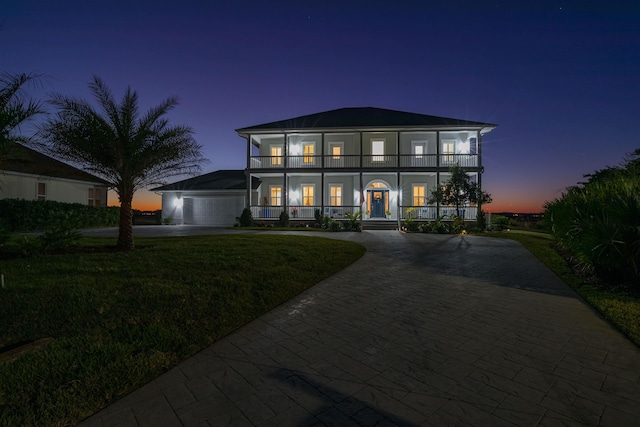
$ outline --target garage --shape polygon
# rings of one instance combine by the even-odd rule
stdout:
[[[247,203],[247,180],[244,170],[221,170],[202,175],[155,188],[151,190],[162,195],[162,217],[164,222],[175,224],[218,226],[233,226],[236,222],[236,217],[240,216]],[[258,178],[252,177],[251,202],[255,204],[260,183]]]
[[[184,223],[195,225],[211,225],[227,226],[235,224],[235,218],[239,216],[245,206],[245,197],[236,195],[234,196],[221,196],[194,198],[185,197],[183,204],[184,216]]]

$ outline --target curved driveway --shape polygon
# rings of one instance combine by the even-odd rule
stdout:
[[[220,426],[425,425],[613,425],[639,425],[640,420],[640,351],[598,315],[565,284],[518,243],[508,240],[465,236],[406,234],[393,231],[323,234],[322,236],[357,241],[367,246],[367,253],[357,262],[207,348],[170,371],[85,421],[84,426]],[[136,227],[135,233],[206,234],[237,232],[201,227],[178,226],[174,227]],[[114,230],[93,230],[86,234],[103,235]]]

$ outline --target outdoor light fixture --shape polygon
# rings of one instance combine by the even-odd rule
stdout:
[[[184,207],[183,206],[183,199],[181,198],[176,198],[174,204],[175,202],[175,207],[180,208]]]
[[[299,155],[301,151],[300,150],[300,146],[298,145],[293,145],[291,146],[290,147],[290,154],[295,156]]]
[[[300,191],[294,190],[290,192],[290,196],[292,200],[299,200],[300,195],[299,192]]]
[[[469,141],[465,141],[467,142],[462,142],[460,145],[460,154],[469,154],[470,150],[470,145]]]

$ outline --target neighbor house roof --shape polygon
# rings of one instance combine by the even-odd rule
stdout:
[[[247,180],[244,170],[221,170],[209,173],[152,189],[151,191],[159,191],[157,192],[170,191],[225,190],[246,190],[247,186]],[[258,178],[252,176],[252,189],[257,189],[260,183]]]
[[[108,183],[102,179],[43,154],[37,151],[17,143],[15,143],[4,153],[0,154],[0,169],[2,170],[34,175],[61,178],[81,181],[97,183],[104,185],[108,185]]]
[[[477,127],[493,129],[496,125],[487,123],[427,115],[372,107],[350,107],[332,110],[253,126],[237,129],[238,133],[248,133],[252,131],[279,131],[307,129],[363,128],[388,128],[411,127]]]

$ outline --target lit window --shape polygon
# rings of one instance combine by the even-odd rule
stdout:
[[[413,188],[413,206],[423,206],[425,203],[425,186],[423,185],[414,185]]]
[[[314,144],[310,143],[311,144],[303,144],[303,163],[308,164],[313,163],[314,161],[314,156],[315,148]]]
[[[372,160],[375,161],[384,161],[384,141],[382,140],[372,140],[372,153],[373,157]]]
[[[283,147],[279,145],[274,145],[272,146],[271,147],[271,164],[275,166],[279,166],[282,165],[282,153]]]
[[[342,185],[330,185],[330,205],[333,206],[342,206]]]
[[[46,200],[46,184],[44,183],[38,183],[37,186],[37,195],[36,199],[39,200]]]
[[[332,145],[331,148],[331,153],[332,157],[334,160],[338,160],[341,158],[342,152],[342,147],[339,145]]]
[[[270,186],[270,191],[271,205],[274,206],[281,206],[282,204],[282,187],[278,186],[272,186],[271,188]]]
[[[302,185],[302,202],[303,206],[313,206],[314,204],[314,186],[312,185]]]

